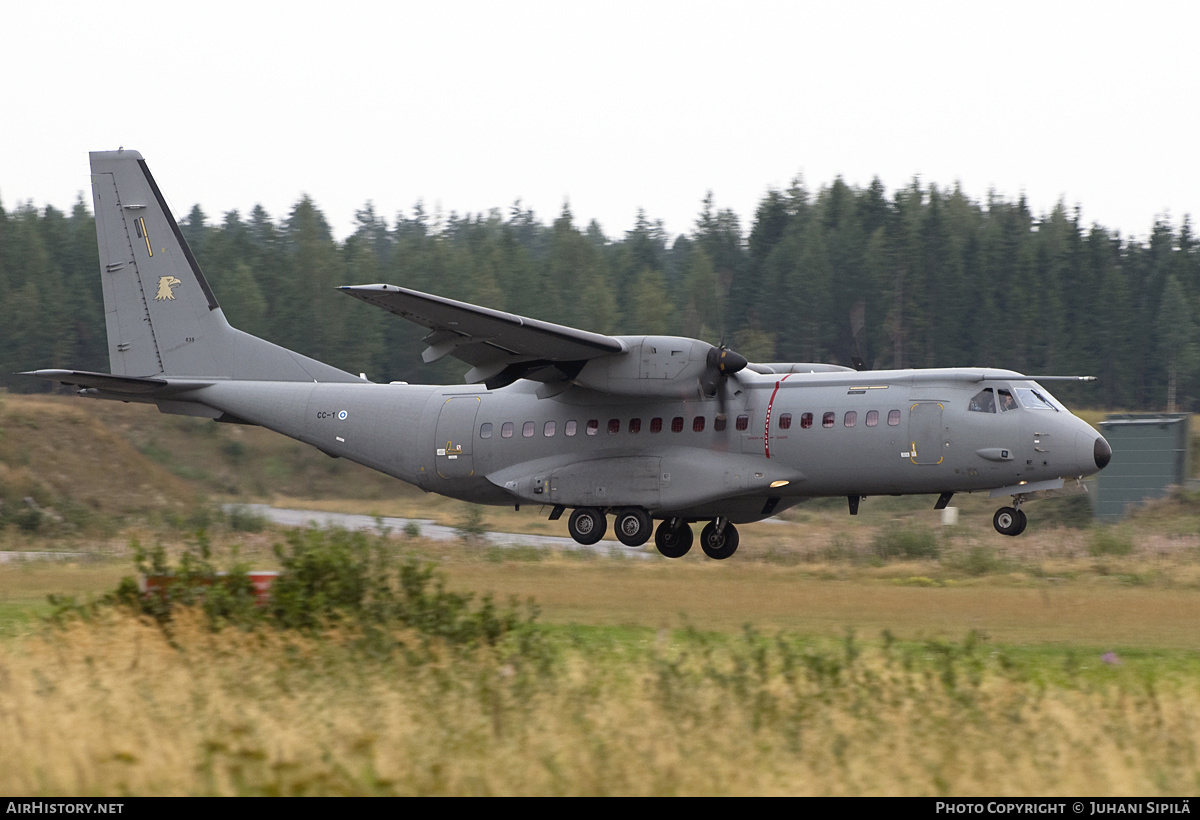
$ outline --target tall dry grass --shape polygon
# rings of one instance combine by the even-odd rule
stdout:
[[[1151,659],[1087,672],[988,648],[971,638],[961,643],[819,642],[788,636],[578,630],[526,633],[497,648],[458,649],[423,643],[424,651],[376,652],[348,631],[306,635],[273,630],[213,632],[207,621],[187,612],[176,615],[169,638],[157,625],[117,612],[0,647],[0,793],[33,795],[268,794],[714,794],[1142,795],[1195,793],[1200,787],[1200,695],[1194,677]]]

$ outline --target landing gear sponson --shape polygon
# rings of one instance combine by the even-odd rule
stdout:
[[[678,517],[662,520],[656,530],[649,512],[639,507],[628,507],[615,510],[615,533],[623,545],[630,547],[640,547],[648,541],[653,530],[656,548],[665,557],[678,558],[687,554],[693,545],[694,535],[688,521]],[[707,523],[701,531],[701,548],[708,557],[719,560],[732,556],[737,550],[740,538],[736,527],[726,519],[718,517]],[[584,545],[592,545],[601,540],[607,529],[607,511],[599,508],[583,507],[574,510],[568,520],[568,529],[573,539]],[[564,510],[556,507],[549,517],[555,521]]]

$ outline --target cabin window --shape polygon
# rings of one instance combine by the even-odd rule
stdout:
[[[996,406],[992,388],[985,388],[977,393],[970,399],[969,406],[969,411],[977,412],[996,413]],[[1010,401],[1012,396],[1006,391],[1002,391],[1003,394],[1008,394]]]
[[[650,433],[658,433],[662,431],[663,427],[663,419],[660,417],[654,417],[650,423]]]
[[[877,426],[879,419],[879,415],[878,411],[873,410],[866,413],[865,424],[868,427],[873,427]]]
[[[522,436],[527,438],[534,436],[536,425],[533,421],[528,421],[523,424]]]
[[[714,431],[724,431],[727,426],[727,417],[722,414],[718,414],[714,420]]]
[[[607,430],[610,435],[615,435],[619,433],[620,429],[620,419],[610,419],[607,426]]]
[[[493,431],[493,424],[489,422],[482,424],[480,431],[480,439],[488,439],[492,437]]]
[[[543,435],[546,437],[553,437],[556,432],[556,422],[552,420],[545,422],[543,430]]]
[[[857,420],[857,411],[847,411],[844,416],[844,426],[848,428],[852,428],[856,426]]]
[[[629,422],[628,431],[629,433],[634,434],[640,433],[642,423],[640,418],[631,418]]]
[[[693,421],[692,428],[694,432],[699,433],[704,431],[705,427],[705,417],[701,416],[697,416]]]
[[[808,412],[801,415],[801,429],[808,429],[812,427],[813,423],[813,413]]]
[[[671,428],[673,433],[679,433],[683,431],[684,425],[684,421],[683,417],[673,417]]]
[[[823,413],[822,426],[825,428],[832,428],[835,423],[835,413],[831,411]]]
[[[565,423],[564,434],[569,437],[575,436],[577,433],[577,422],[574,420],[570,420]]]
[[[599,423],[597,419],[591,419],[587,421],[586,428],[586,435],[593,436],[597,435],[599,427]]]
[[[898,409],[894,409],[889,412],[887,422],[889,426],[899,426],[901,413]]]
[[[501,433],[502,438],[511,438],[514,433],[514,424],[511,422],[506,422],[502,424]]]
[[[792,415],[789,413],[780,414],[779,421],[779,428],[783,430],[790,429],[792,421]],[[748,423],[748,417],[744,416],[740,416],[738,421],[739,427],[738,429],[745,429],[746,425],[743,422],[744,418]]]
[[[1017,405],[1011,392],[1005,388],[997,390],[998,403],[1002,411],[1007,411],[1017,409]],[[1027,399],[1024,403],[1027,407],[1038,409],[1037,405],[1031,405]],[[1049,409],[1046,406],[1039,409]],[[1036,391],[1029,391],[1036,395]]]

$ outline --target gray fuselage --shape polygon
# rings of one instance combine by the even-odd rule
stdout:
[[[482,504],[536,503],[602,507],[643,506],[656,518],[728,518],[736,523],[760,519],[810,497],[976,491],[1094,473],[1096,431],[1054,401],[1005,410],[970,410],[972,397],[985,387],[1012,394],[1022,387],[1050,395],[1029,379],[1007,371],[977,371],[977,378],[964,382],[961,370],[947,371],[943,382],[932,371],[808,374],[801,378],[743,372],[738,393],[722,408],[717,399],[676,401],[618,398],[575,387],[551,398],[537,398],[535,382],[520,381],[508,387],[272,382],[220,382],[181,396],[309,443],[330,455],[344,457],[430,491]]]

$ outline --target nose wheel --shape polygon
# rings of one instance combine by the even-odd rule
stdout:
[[[1020,509],[1013,507],[1003,507],[996,512],[993,519],[993,525],[998,533],[1009,536],[1017,536],[1025,530],[1027,523],[1026,514]]]

